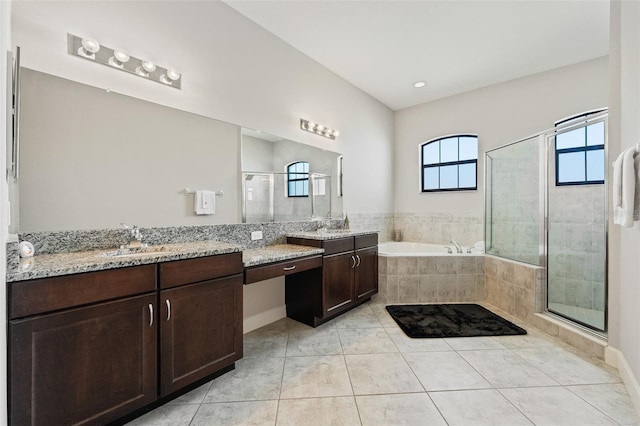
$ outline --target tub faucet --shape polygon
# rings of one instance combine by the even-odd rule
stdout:
[[[453,244],[455,247],[458,254],[463,253],[463,251],[460,245],[454,240],[450,240],[449,243]]]

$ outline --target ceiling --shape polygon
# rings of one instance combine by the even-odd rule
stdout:
[[[382,0],[315,0],[311,1],[289,0],[224,0],[228,5],[392,109],[396,110],[505,81],[607,55],[609,43],[609,0],[489,0],[434,0],[412,1]],[[426,81],[425,88],[413,88],[413,82]]]

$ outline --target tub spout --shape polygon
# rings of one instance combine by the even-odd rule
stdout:
[[[460,245],[454,240],[450,240],[449,243],[453,244],[455,247],[458,254],[463,253],[463,251]]]

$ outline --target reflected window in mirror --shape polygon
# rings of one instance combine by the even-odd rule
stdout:
[[[297,161],[286,166],[287,178],[287,197],[308,197],[309,193],[309,163],[305,161]]]

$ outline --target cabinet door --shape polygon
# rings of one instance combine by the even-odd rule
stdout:
[[[355,258],[352,251],[346,253],[323,257],[323,312],[325,317],[341,311],[349,307],[354,301],[353,270],[355,263]]]
[[[159,320],[161,333],[161,395],[165,396],[215,372],[233,363],[242,357],[242,275],[236,275],[231,277],[212,280],[166,290],[160,292],[161,315]]]
[[[38,425],[105,424],[155,400],[157,393],[157,331],[154,317],[156,298],[156,294],[120,300],[33,318],[11,321],[9,326],[10,340],[10,422],[14,425]]]
[[[378,263],[377,248],[371,248],[367,249],[359,250],[355,252],[357,261],[355,271],[355,282],[356,300],[359,300],[367,298],[378,292]]]

